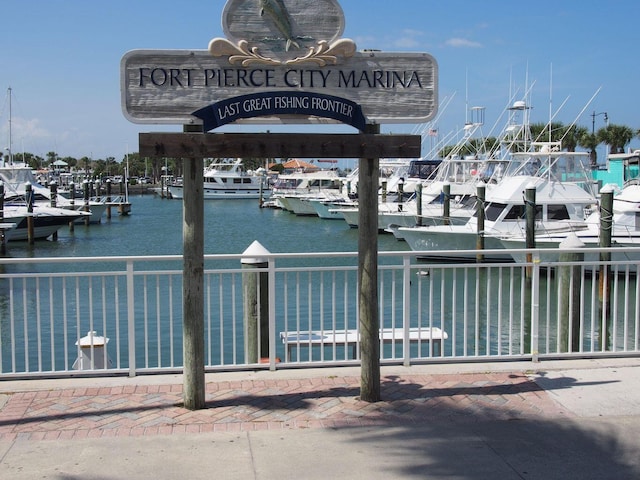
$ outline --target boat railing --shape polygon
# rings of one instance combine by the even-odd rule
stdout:
[[[379,252],[378,287],[378,323],[385,332],[380,345],[380,364],[403,364],[500,361],[640,355],[640,290],[636,274],[640,249],[619,247],[605,250],[589,248],[590,260],[541,261],[545,251],[533,249],[529,263],[481,263],[450,260],[470,252],[449,251],[435,252]],[[130,375],[181,372],[183,364],[183,256],[142,257],[40,258],[0,258],[0,378],[55,377],[79,375]],[[326,253],[265,254],[263,264],[245,264],[243,255],[206,255],[203,281],[205,366],[207,371],[299,368],[323,366],[359,365],[358,253],[330,252]],[[433,259],[428,263],[418,259],[426,253]],[[103,343],[82,340],[86,337],[103,339]],[[604,253],[600,260],[593,260],[594,253]],[[615,261],[605,254],[616,251]]]

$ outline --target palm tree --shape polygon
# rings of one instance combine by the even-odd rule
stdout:
[[[578,145],[590,151],[590,160],[591,168],[597,168],[597,156],[596,149],[600,142],[596,134],[592,133],[587,129],[583,127],[580,127],[580,133],[578,134],[577,141]]]
[[[580,143],[580,139],[586,134],[588,133],[588,129],[585,127],[579,127],[575,125],[567,127],[563,127],[562,140],[563,147],[568,151],[575,151],[577,147]]]
[[[627,126],[610,124],[608,126],[597,131],[596,135],[599,141],[608,144],[610,149],[609,151],[611,154],[620,153],[624,153],[626,147],[634,136],[633,130]]]

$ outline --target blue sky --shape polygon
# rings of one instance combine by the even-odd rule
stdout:
[[[341,0],[347,23],[344,36],[355,40],[359,49],[428,52],[436,58],[439,68],[440,112],[436,126],[442,135],[459,130],[467,120],[467,107],[485,106],[485,134],[505,118],[503,113],[511,93],[531,85],[532,122],[546,122],[553,111],[557,121],[591,127],[593,113],[607,112],[610,122],[640,129],[640,104],[637,20],[640,16],[640,2],[629,0],[605,2],[566,0],[526,2],[452,0],[442,1],[420,0]],[[14,154],[25,150],[43,156],[51,150],[63,156],[122,159],[127,151],[137,151],[138,132],[165,130],[180,131],[180,127],[132,124],[123,117],[120,102],[120,60],[127,51],[135,49],[206,49],[211,38],[223,36],[220,20],[225,1],[125,0],[2,0],[2,22],[0,57],[0,88],[12,88],[12,137]],[[8,101],[5,94],[0,104],[0,137],[3,149],[8,146]],[[420,125],[382,125],[382,132],[406,133],[422,129]],[[596,129],[604,126],[604,115],[595,116]],[[273,131],[301,131],[299,127],[269,128]],[[640,140],[633,140],[631,147],[640,149]],[[244,131],[268,128],[244,126]],[[328,127],[336,132],[347,127]],[[599,88],[597,96],[587,105]]]

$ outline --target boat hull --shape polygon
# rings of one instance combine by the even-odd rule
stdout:
[[[428,227],[398,228],[399,233],[413,251],[425,252],[435,252],[431,255],[426,253],[420,258],[458,260],[463,261],[476,259],[478,254],[476,254],[478,235],[465,228],[450,228],[442,225],[441,227]],[[508,251],[504,250],[503,245],[497,237],[484,236],[484,250],[498,250],[498,252],[484,253],[484,259],[490,261],[502,261],[513,262],[512,258]],[[436,253],[438,252],[452,252],[451,255]],[[460,254],[454,252],[461,252]]]
[[[265,189],[261,191],[259,188],[251,189],[239,189],[203,188],[203,196],[205,200],[241,199],[253,199],[268,198],[270,194],[269,190]],[[183,190],[183,186],[169,186],[168,189],[172,198],[177,199],[183,199],[184,195]]]

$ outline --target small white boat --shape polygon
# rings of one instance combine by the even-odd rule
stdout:
[[[301,215],[317,215],[317,212],[309,202],[302,203],[302,199],[324,199],[328,200],[339,196],[343,186],[344,177],[339,176],[337,172],[333,170],[316,170],[314,171],[303,171],[279,175],[273,186],[272,193],[272,198],[279,208]]]
[[[70,223],[82,218],[89,217],[92,213],[40,205],[34,205],[33,209],[33,213],[28,213],[28,207],[23,205],[4,205],[4,221],[10,223],[15,223],[16,227],[5,232],[5,237],[7,241],[12,241],[27,240],[29,232],[28,227],[28,217],[33,217],[33,236],[34,240],[45,239],[55,233],[64,226],[68,226]]]
[[[241,159],[216,159],[206,166],[203,175],[203,193],[204,199],[257,199],[269,197],[271,192],[265,170],[247,171],[243,167]],[[184,183],[177,181],[168,185],[168,190],[172,199],[180,199],[184,198]]]
[[[100,223],[107,206],[104,202],[91,199],[87,202],[79,198],[71,200],[58,193],[52,202],[52,190],[44,186],[38,182],[29,166],[21,163],[0,165],[0,180],[5,186],[5,205],[26,206],[27,198],[27,192],[26,185],[30,185],[34,208],[41,207],[54,208],[62,210],[75,210],[81,212],[74,216],[80,221],[84,221],[88,218],[89,223]],[[42,209],[41,212],[47,212],[47,217],[55,211]]]

